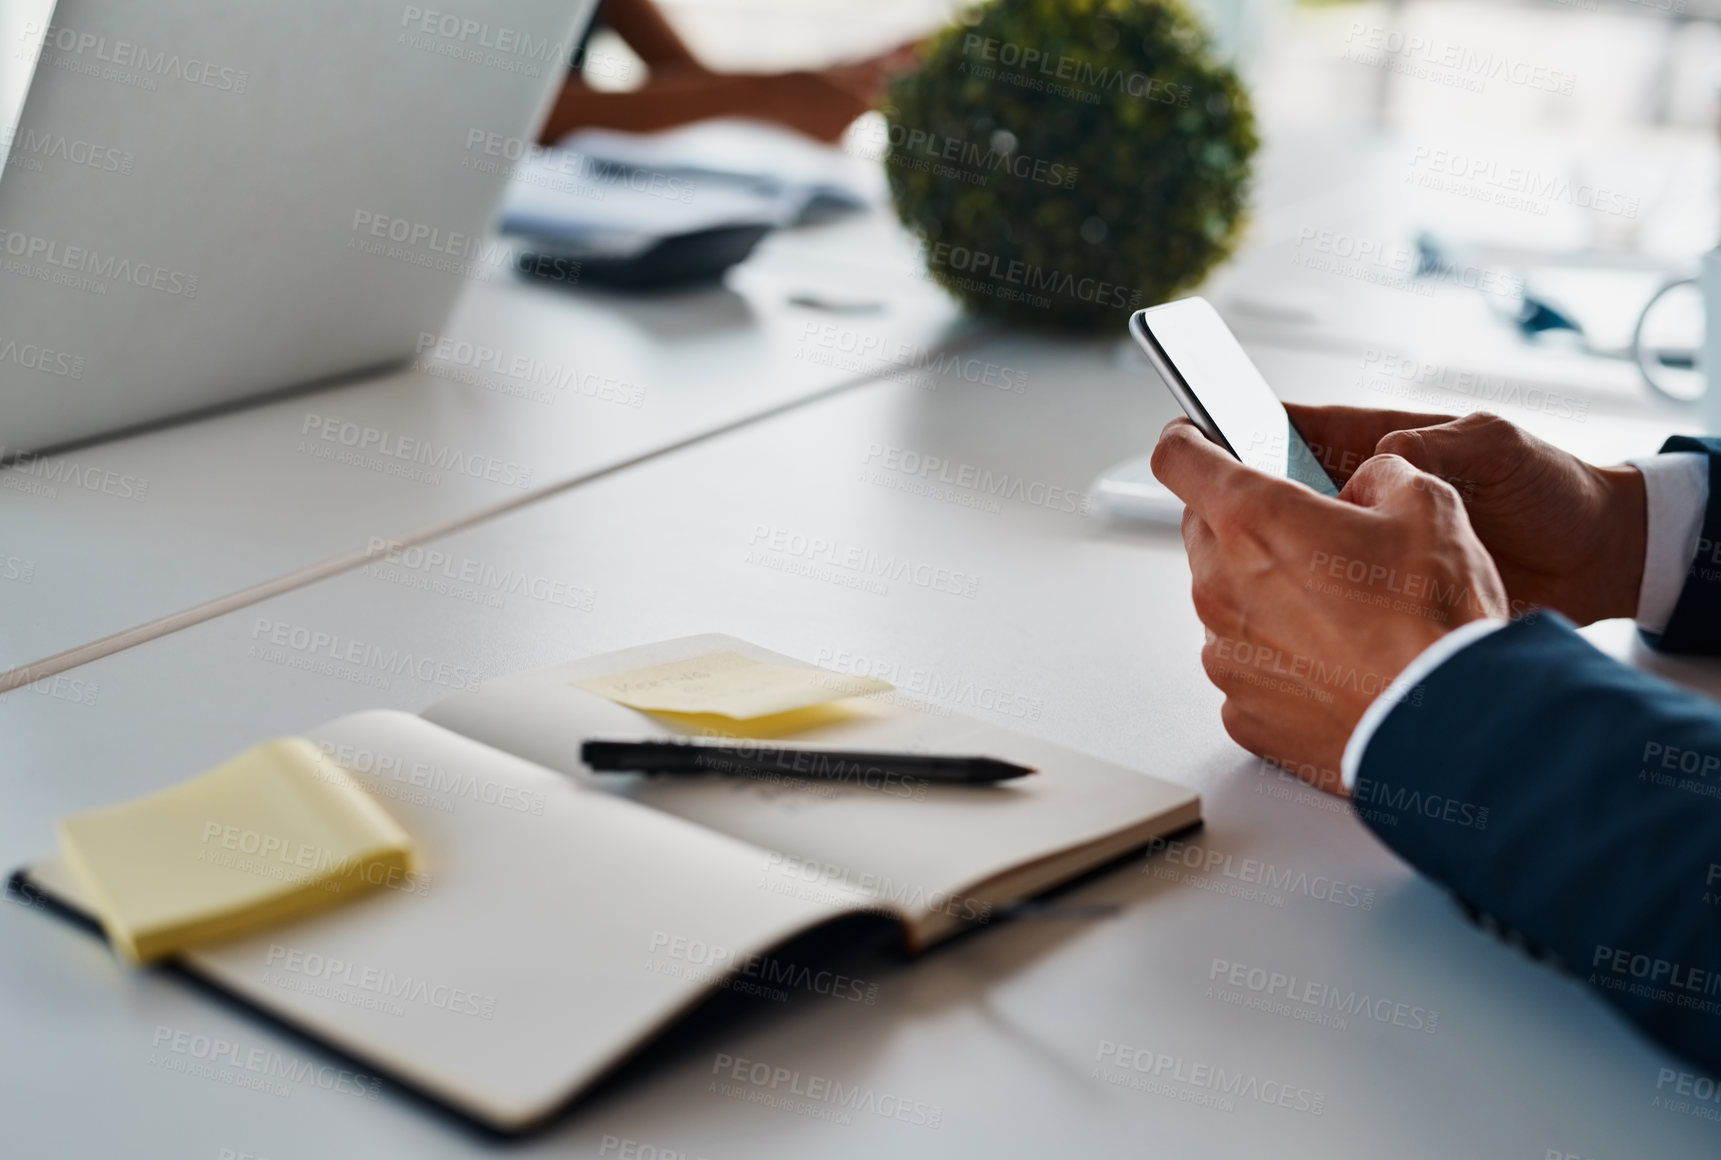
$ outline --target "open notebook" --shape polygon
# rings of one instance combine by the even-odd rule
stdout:
[[[780,665],[801,663],[725,636],[703,635],[500,678],[434,705],[420,717],[393,711],[358,712],[304,734],[359,778],[417,840],[427,873],[327,913],[179,958],[180,967],[499,1131],[526,1131],[581,1094],[727,981],[793,976],[799,964],[776,963],[769,953],[789,940],[862,913],[896,920],[914,950],[988,919],[994,912],[1200,820],[1196,794],[1137,772],[894,695],[841,702],[795,739],[877,750],[906,747],[994,756],[1039,768],[1037,775],[994,786],[865,787],[857,784],[745,778],[655,779],[590,774],[577,759],[581,740],[596,733],[670,737],[682,729],[577,688],[573,682],[706,654],[732,651]],[[87,912],[76,879],[55,856],[28,868],[24,880],[69,910]]]

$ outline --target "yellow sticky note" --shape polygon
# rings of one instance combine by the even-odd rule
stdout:
[[[58,828],[62,852],[81,881],[112,944],[131,960],[144,963],[180,950],[259,929],[330,907],[381,885],[396,884],[416,869],[411,838],[353,778],[304,738],[282,738],[263,743],[198,776],[150,796],[62,820]]]
[[[687,714],[711,714],[744,721],[822,704],[844,698],[891,690],[891,684],[877,679],[756,661],[734,651],[706,655],[577,682],[576,687],[638,710]]]

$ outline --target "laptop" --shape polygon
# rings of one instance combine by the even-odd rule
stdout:
[[[414,354],[420,333],[437,331],[467,281],[510,277],[508,255],[489,228],[514,164],[523,158],[564,77],[597,0],[165,0],[6,0],[0,29],[0,285],[0,461],[200,411],[256,395],[396,364]]]

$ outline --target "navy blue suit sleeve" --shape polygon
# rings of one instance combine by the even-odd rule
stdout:
[[[1660,452],[1700,452],[1708,455],[1709,495],[1695,558],[1667,624],[1660,635],[1644,633],[1645,640],[1658,649],[1678,653],[1721,654],[1721,439],[1675,436],[1666,441]]]
[[[1373,735],[1359,768],[1352,799],[1357,813],[1386,844],[1473,909],[1563,962],[1651,1037],[1706,1069],[1721,1074],[1721,705],[1606,657],[1556,614],[1542,612],[1517,621],[1454,654],[1423,683],[1421,699],[1398,704]]]

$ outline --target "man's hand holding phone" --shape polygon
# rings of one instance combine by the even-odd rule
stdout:
[[[1202,665],[1227,698],[1221,716],[1228,733],[1243,747],[1286,766],[1322,789],[1342,793],[1337,774],[1346,742],[1365,709],[1406,665],[1443,634],[1478,617],[1507,617],[1510,608],[1500,572],[1473,528],[1455,487],[1394,454],[1360,459],[1336,499],[1249,468],[1203,435],[1187,418],[1168,424],[1152,456],[1155,475],[1187,504],[1182,528],[1191,567],[1195,609],[1209,632]],[[1314,428],[1303,429],[1310,443],[1321,443]]]
[[[1192,297],[1134,313],[1130,331],[1187,416],[1167,426],[1152,459],[1157,478],[1187,503],[1183,529],[1193,575],[1196,611],[1210,632],[1203,658],[1208,674],[1226,695],[1223,723],[1237,742],[1329,790],[1339,791],[1342,751],[1364,710],[1426,646],[1465,622],[1550,607],[1581,623],[1636,614],[1645,560],[1647,509],[1644,480],[1635,467],[1595,468],[1492,415],[1446,416],[1342,407],[1284,407],[1210,302]]]

